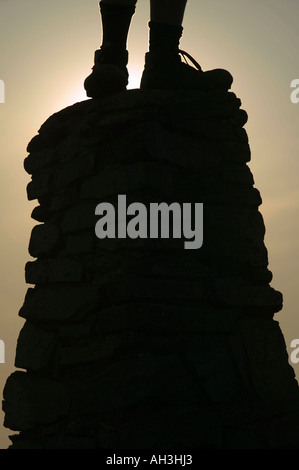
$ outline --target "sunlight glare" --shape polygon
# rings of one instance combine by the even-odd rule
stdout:
[[[140,67],[136,66],[134,67],[129,67],[129,83],[127,89],[138,89],[140,88],[140,84],[141,76],[143,71]]]
[[[75,86],[70,89],[69,92],[65,94],[65,99],[61,102],[60,103],[60,107],[62,108],[76,104],[74,103],[85,101],[89,99],[86,94],[86,92],[81,82],[77,82]]]

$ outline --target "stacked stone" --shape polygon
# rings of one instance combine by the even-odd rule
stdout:
[[[201,91],[131,91],[100,100],[88,100],[69,107],[51,116],[29,144],[24,168],[33,177],[28,186],[28,198],[40,202],[31,215],[39,224],[33,228],[28,251],[36,260],[27,262],[25,273],[29,289],[19,315],[26,320],[18,340],[15,365],[19,369],[8,378],[4,392],[5,426],[21,433],[11,437],[13,448],[147,449],[158,448],[295,448],[299,411],[298,386],[288,359],[285,343],[278,322],[272,318],[282,307],[282,296],[270,286],[272,275],[268,268],[268,257],[264,242],[265,227],[259,209],[261,199],[248,166],[250,150],[244,125],[248,119],[240,101],[232,92],[215,90]],[[199,250],[185,250],[181,239],[122,238],[98,239],[95,233],[95,207],[102,202],[110,202],[117,208],[117,197],[125,193],[128,202],[204,203],[204,244]]]

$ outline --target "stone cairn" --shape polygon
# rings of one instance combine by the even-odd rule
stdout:
[[[19,315],[26,320],[18,338],[15,364],[18,369],[8,377],[3,394],[6,427],[19,433],[11,436],[11,449],[255,449],[298,448],[299,414],[298,385],[290,365],[283,336],[274,314],[282,309],[282,295],[271,287],[272,274],[268,269],[268,257],[264,242],[265,228],[259,208],[262,201],[249,168],[250,149],[245,128],[247,115],[234,93],[215,89],[200,91],[147,91],[133,90],[99,100],[85,100],[50,116],[30,143],[24,165],[32,180],[28,185],[28,198],[40,202],[31,215],[39,224],[33,228],[28,251],[35,260],[25,264],[26,281],[30,286]],[[95,208],[101,202],[110,202],[116,207],[119,194],[126,194],[128,202],[204,203],[204,244],[199,250],[184,249],[182,240],[174,238],[98,239],[95,233]]]

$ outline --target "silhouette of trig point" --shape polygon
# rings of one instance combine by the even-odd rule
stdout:
[[[26,319],[18,340],[15,365],[18,369],[8,378],[4,391],[5,426],[21,433],[11,436],[12,448],[75,449],[155,449],[298,448],[299,414],[299,393],[293,370],[289,364],[284,338],[274,314],[282,309],[282,295],[269,286],[272,279],[264,240],[265,228],[259,208],[261,199],[248,166],[250,151],[245,126],[247,113],[240,109],[241,102],[232,92],[212,89],[203,91],[129,91],[102,99],[80,102],[51,116],[29,144],[24,168],[33,177],[28,186],[28,198],[40,202],[31,215],[39,223],[32,231],[28,252],[37,260],[26,263],[26,282],[31,284],[19,315]],[[128,203],[203,203],[203,246],[199,249],[185,249],[180,238],[97,238],[95,231],[97,205],[106,201],[117,207],[118,195],[126,195]]]

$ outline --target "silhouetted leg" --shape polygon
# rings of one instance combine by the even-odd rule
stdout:
[[[115,53],[123,53],[127,47],[127,39],[132,17],[135,11],[135,6],[138,0],[103,0],[99,3],[101,15],[103,36],[101,48],[107,51],[112,51]]]
[[[137,0],[103,0],[99,3],[102,23],[102,44],[100,49],[95,52],[95,63],[92,74],[85,79],[84,86],[88,96],[94,98],[125,90],[128,83],[128,76],[127,65],[128,61],[127,40],[131,20],[134,13]]]
[[[183,21],[187,0],[151,0],[150,5],[151,3],[151,20],[159,23],[166,24],[181,26]]]

